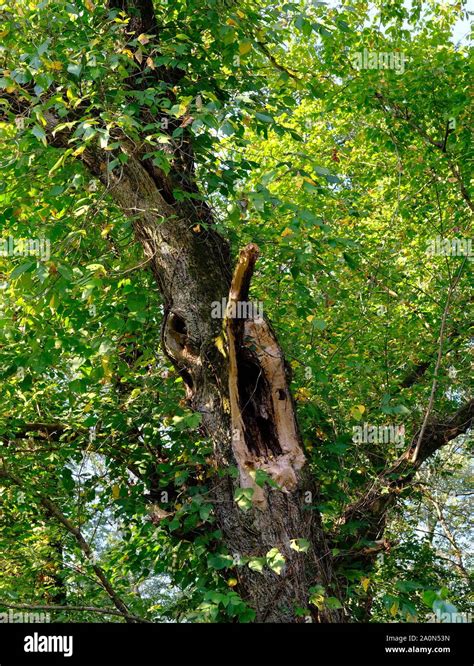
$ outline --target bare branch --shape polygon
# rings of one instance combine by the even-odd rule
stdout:
[[[83,553],[90,563],[93,570],[100,582],[102,586],[112,600],[117,609],[121,612],[127,622],[135,622],[129,618],[130,614],[127,606],[113,588],[105,573],[101,567],[94,562],[94,553],[84,538],[80,530],[73,525],[69,519],[65,516],[54,502],[37,491],[36,492],[39,502],[48,512],[56,518],[75,539]],[[0,470],[0,478],[8,479],[20,488],[23,487],[23,483],[14,473],[7,469],[3,462],[3,466]]]
[[[26,439],[30,439],[30,438],[56,441],[60,440],[61,436],[69,431],[63,424],[55,423],[27,423],[22,426],[10,434],[0,435],[0,440],[6,443],[13,440]],[[74,435],[78,433],[87,434],[88,430],[84,428],[75,428],[73,432],[71,429],[71,434]]]
[[[346,524],[352,521],[361,521],[361,526],[353,537],[354,541],[363,537],[369,540],[379,540],[385,528],[387,510],[394,502],[403,489],[411,483],[416,472],[425,460],[431,456],[439,449],[460,435],[465,433],[472,427],[474,420],[474,398],[467,402],[447,421],[432,421],[427,423],[420,440],[420,431],[416,433],[408,450],[389,468],[381,473],[366,491],[361,498],[347,508],[338,526]],[[412,461],[412,453],[419,441],[419,448],[416,460]]]
[[[66,605],[43,605],[19,603],[14,603],[0,599],[0,607],[22,610],[43,611],[47,611],[84,612],[88,612],[106,615],[120,616],[121,617],[128,618],[134,622],[151,623],[153,622],[137,616],[129,614],[125,616],[123,612],[113,609],[101,608],[94,606]]]
[[[425,492],[425,495],[435,508],[436,514],[443,530],[446,538],[450,543],[457,561],[455,564],[464,578],[468,581],[470,580],[469,574],[464,565],[461,551],[451,530],[445,518],[444,514],[438,501],[430,494]]]
[[[415,463],[420,449],[426,427],[433,407],[436,391],[438,384],[438,375],[443,355],[443,347],[445,332],[447,318],[452,295],[460,279],[466,260],[464,259],[456,277],[449,286],[448,292],[442,318],[439,336],[439,344],[431,391],[428,405],[413,455],[412,463]]]

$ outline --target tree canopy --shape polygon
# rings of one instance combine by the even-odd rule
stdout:
[[[472,65],[466,39],[453,38],[454,26],[467,17],[464,2],[442,4],[436,1],[266,2],[258,0],[74,0],[19,0],[0,4],[2,31],[0,94],[1,231],[0,360],[0,608],[49,608],[60,621],[180,621],[251,622],[268,617],[242,587],[245,570],[276,585],[290,575],[291,550],[303,564],[313,551],[329,563],[326,573],[308,574],[304,593],[291,610],[295,622],[324,616],[355,621],[426,621],[433,612],[468,611],[471,473],[469,460],[474,403],[472,395],[472,202],[470,184],[472,117],[469,90]],[[253,474],[254,486],[241,484],[236,460],[224,464],[208,412],[217,408],[206,392],[213,376],[218,387],[230,354],[223,316],[215,325],[207,306],[209,346],[190,345],[194,366],[176,361],[168,335],[191,335],[178,316],[206,290],[213,303],[227,294],[239,251],[251,243],[260,248],[250,287],[283,351],[311,484],[301,486],[300,509],[305,520],[322,526],[324,548],[308,534],[290,531],[286,546],[263,539],[261,549],[234,550],[223,519],[224,503],[234,504],[251,532],[266,514],[252,502],[258,488],[284,502],[291,493],[262,466]],[[195,287],[192,268],[202,254],[209,261]],[[170,334],[164,326],[173,303],[176,325]],[[251,376],[247,403],[253,400],[260,376]],[[222,420],[232,411],[223,397]],[[215,490],[232,485],[228,498]],[[222,264],[222,285],[214,288]]]

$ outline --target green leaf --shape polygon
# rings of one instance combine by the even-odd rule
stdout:
[[[28,260],[14,268],[10,274],[10,279],[14,280],[24,273],[30,270],[36,263],[37,262],[30,260]]]
[[[255,115],[256,118],[261,121],[268,124],[274,122],[274,119],[270,116],[269,115],[258,112],[256,112]]]
[[[231,567],[233,564],[233,559],[230,555],[217,554],[213,554],[208,557],[208,566],[216,570],[220,570]]]
[[[312,327],[317,330],[324,330],[326,327],[326,323],[324,320],[320,319],[313,319],[312,322]]]
[[[399,414],[409,414],[411,413],[409,409],[405,406],[401,404],[397,405],[392,407],[392,413]]]
[[[314,170],[317,174],[321,176],[325,176],[330,175],[330,170],[324,167],[316,166],[314,166]]]
[[[357,259],[352,255],[349,254],[345,252],[343,252],[343,257],[346,262],[351,269],[356,270],[359,268],[359,263]]]
[[[325,603],[326,607],[332,610],[336,610],[341,608],[343,607],[340,601],[335,597],[327,597],[325,601]]]
[[[259,557],[250,559],[248,563],[247,563],[249,568],[260,573],[262,572],[266,563],[266,558],[262,557],[258,558]]]
[[[272,548],[266,555],[266,561],[269,568],[279,575],[281,574],[284,568],[286,561],[284,557],[277,548]]]
[[[298,539],[294,539],[290,541],[290,547],[294,550],[298,552],[307,552],[310,546],[310,542],[306,539],[302,538]]]
[[[207,521],[212,512],[213,508],[214,507],[210,504],[206,504],[199,507],[199,513],[201,520],[206,521]]]
[[[82,65],[80,64],[74,64],[72,63],[68,65],[67,70],[70,73],[76,77],[80,77],[82,70]]]
[[[58,272],[63,278],[69,282],[73,280],[73,271],[68,267],[60,263],[57,267]]]
[[[254,488],[237,488],[234,493],[234,499],[239,507],[244,511],[249,510],[252,506],[252,500],[254,492]]]
[[[33,135],[37,138],[46,146],[47,144],[46,134],[43,128],[38,125],[35,125],[31,131]]]

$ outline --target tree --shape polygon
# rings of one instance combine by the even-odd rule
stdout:
[[[380,8],[387,32],[361,26],[368,13],[364,3],[329,10],[318,5],[212,2],[154,3],[150,0],[111,0],[106,7],[85,3],[19,3],[3,10],[6,19],[2,106],[7,163],[4,220],[12,237],[45,237],[62,246],[65,258],[21,261],[7,275],[5,309],[8,392],[1,474],[15,511],[61,526],[86,564],[79,575],[92,575],[128,622],[146,615],[146,601],[135,602],[117,572],[121,557],[147,550],[129,570],[138,577],[174,570],[174,582],[193,592],[188,606],[248,621],[343,621],[367,608],[367,594],[350,595],[347,569],[357,570],[357,583],[371,575],[377,554],[388,547],[383,535],[392,506],[413,484],[423,462],[471,428],[474,406],[466,384],[451,389],[446,374],[446,355],[462,357],[469,321],[461,300],[472,269],[466,256],[448,261],[440,274],[441,301],[434,285],[417,284],[416,271],[430,233],[415,233],[407,220],[438,214],[441,234],[445,207],[465,235],[471,201],[462,165],[468,140],[467,54],[448,43],[456,11],[425,6]],[[308,357],[317,338],[330,364],[342,346],[354,359],[353,326],[361,314],[349,298],[351,282],[359,280],[365,293],[362,317],[373,292],[398,304],[381,344],[367,337],[364,354],[384,357],[372,376],[385,388],[381,397],[369,384],[355,405],[351,391],[334,388],[328,405],[347,410],[356,423],[369,405],[397,418],[410,413],[410,442],[401,452],[390,445],[378,452],[365,440],[346,458],[340,478],[334,470],[351,441],[340,437],[340,422],[310,403],[318,384],[320,397],[330,381],[318,361],[315,374]],[[88,535],[97,492],[101,510],[110,502],[107,483],[122,519],[139,516],[104,568],[90,543],[100,526]],[[273,279],[282,282],[298,305],[290,323],[282,322],[277,302],[271,323],[251,306],[244,318],[235,315],[240,304],[248,304],[251,279],[261,264],[254,288],[269,303],[275,294]],[[396,70],[358,70],[350,54],[370,45],[377,53],[410,51],[411,69],[403,79]],[[286,361],[279,332],[294,340],[303,335],[301,320],[311,325],[311,343],[300,344],[307,385],[291,393],[292,365]],[[409,268],[393,266],[390,246],[379,248],[383,219],[388,217],[408,246]],[[433,73],[415,66],[438,47],[448,60],[431,98],[418,96]],[[306,261],[318,277],[324,318],[313,314],[314,285],[303,275]],[[424,336],[409,365],[402,361],[407,338]],[[157,568],[152,548],[143,546],[152,533],[156,536],[163,562]],[[385,159],[394,165],[396,176],[375,184]],[[306,444],[315,421],[321,446],[314,453]],[[421,29],[412,45],[402,22],[405,18]],[[96,453],[94,473],[84,474],[83,454]],[[376,187],[388,198],[378,216]],[[437,200],[418,198],[425,186]],[[327,339],[327,319],[338,333]],[[185,388],[186,403],[178,404],[180,386]],[[295,397],[304,426],[298,427]],[[408,410],[397,392],[412,401]],[[325,520],[325,501],[334,505]],[[151,521],[141,520],[148,504]],[[331,234],[327,219],[337,216]],[[363,467],[355,480],[353,464]],[[158,336],[162,355],[156,360]]]

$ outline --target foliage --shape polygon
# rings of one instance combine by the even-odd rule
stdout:
[[[386,537],[392,546],[369,573],[345,547],[345,536],[358,525],[337,529],[346,507],[403,452],[419,429],[429,402],[446,296],[452,294],[433,415],[446,421],[470,395],[472,263],[465,258],[428,255],[425,248],[434,237],[470,237],[467,148],[472,137],[472,108],[469,104],[470,63],[467,47],[452,42],[453,25],[463,13],[463,4],[376,2],[373,10],[362,0],[349,3],[182,0],[155,4],[160,38],[145,34],[130,39],[127,14],[91,1],[20,0],[2,6],[0,193],[2,239],[48,239],[52,256],[0,256],[1,461],[22,483],[5,483],[0,489],[0,602],[112,607],[91,566],[98,562],[132,614],[153,620],[250,622],[256,614],[235,591],[240,567],[281,572],[285,560],[276,547],[265,556],[238,560],[224,549],[209,498],[209,480],[216,473],[198,415],[190,412],[183,401],[183,381],[160,350],[160,325],[163,309],[154,279],[133,240],[133,220],[124,217],[98,182],[79,162],[84,149],[96,145],[108,152],[107,173],[118,172],[128,159],[122,137],[141,146],[151,162],[167,174],[174,165],[168,146],[193,144],[200,195],[177,183],[173,194],[198,206],[200,196],[212,204],[218,228],[235,250],[251,241],[263,252],[252,289],[275,327],[293,371],[292,385],[311,469],[320,484],[321,497],[314,500],[333,539],[348,611],[358,620],[423,620],[441,599],[466,612],[468,581],[457,563],[456,545],[421,536],[420,527],[440,523],[429,498],[457,489],[447,521],[462,552],[465,548],[468,435],[435,457],[402,492],[398,507],[391,509]],[[352,55],[365,49],[406,55],[405,71],[353,68]],[[364,423],[405,426],[405,442],[353,443],[353,428]],[[85,558],[76,538],[43,507],[48,497],[83,534],[94,554]],[[51,112],[65,120],[52,133],[69,132],[68,149],[56,149],[47,132]],[[315,586],[307,603],[338,608],[339,600]],[[97,621],[93,612],[55,612],[55,620]],[[176,73],[176,80],[147,83],[163,65]],[[252,502],[247,488],[234,497],[244,511]],[[421,364],[427,366],[411,384],[405,380]],[[304,553],[307,546],[302,538],[293,544]]]

